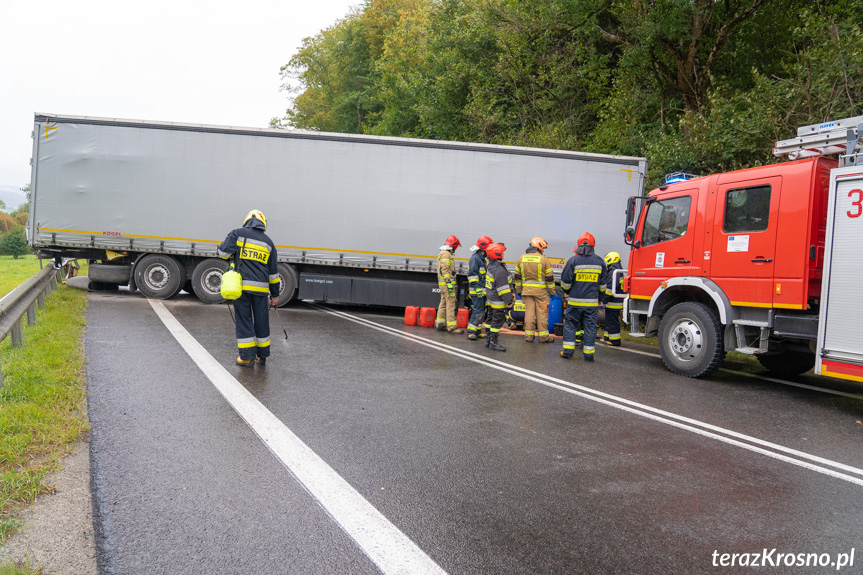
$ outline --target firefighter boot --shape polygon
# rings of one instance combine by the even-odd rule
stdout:
[[[472,340],[477,340],[478,338],[477,333],[473,331],[472,331],[467,335],[467,339]]]
[[[265,365],[267,360],[267,358],[265,357],[256,356],[256,359],[259,365]]]
[[[250,359],[245,360],[240,357],[237,357],[236,362],[237,365],[243,367],[252,367],[253,365],[253,361],[254,360]]]
[[[506,348],[502,345],[499,344],[499,333],[494,333],[489,336],[488,341],[488,347],[492,350],[505,352]]]
[[[594,354],[592,353],[583,353],[583,358],[585,362],[594,362]]]
[[[560,357],[566,359],[571,359],[573,355],[573,354],[572,350],[562,350],[560,353]]]
[[[525,339],[526,342],[532,343],[534,340],[535,339],[533,335],[529,335],[531,336],[526,336]]]
[[[621,340],[619,335],[617,339],[612,339],[607,335],[609,334],[605,334],[603,337],[603,343],[614,346],[621,346]]]
[[[447,331],[452,334],[461,334],[465,333],[465,330],[461,328],[455,327],[457,328],[448,329]]]
[[[550,335],[544,337],[540,337],[539,342],[540,343],[551,343],[555,342],[555,340],[554,336]]]

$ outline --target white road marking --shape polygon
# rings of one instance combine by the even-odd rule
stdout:
[[[546,375],[457,348],[367,320],[315,304],[315,307],[335,316],[393,335],[414,341],[420,344],[529,380],[650,419],[733,445],[858,485],[863,486],[863,479],[823,467],[825,465],[851,473],[863,476],[863,469],[851,466],[789,448],[730,430],[692,419]],[[794,457],[809,460],[803,461]]]
[[[378,567],[385,574],[446,574],[439,566],[363,497],[250,393],[192,337],[165,307],[161,301],[150,299],[150,304],[165,326],[206,376],[240,416],[293,475]]]

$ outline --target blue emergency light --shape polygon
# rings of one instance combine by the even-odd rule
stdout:
[[[665,180],[665,184],[668,184],[680,182],[698,178],[699,176],[682,172],[674,172],[666,175]]]

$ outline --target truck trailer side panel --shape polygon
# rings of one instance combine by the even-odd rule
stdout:
[[[535,234],[549,241],[548,257],[566,260],[579,233],[590,230],[597,238],[598,250],[627,253],[618,225],[629,195],[641,195],[646,165],[645,159],[525,148],[380,137],[36,115],[29,238],[34,248],[89,248],[131,253],[151,252],[211,258],[227,232],[241,224],[243,216],[253,207],[268,215],[268,233],[278,247],[280,262],[434,273],[438,248],[449,234],[456,234],[467,247],[481,234],[507,244],[507,261],[515,261]],[[470,254],[464,248],[455,254],[464,274]]]

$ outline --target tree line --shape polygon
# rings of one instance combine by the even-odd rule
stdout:
[[[367,0],[346,17],[306,40],[282,70],[283,88],[295,96],[284,117],[272,119],[271,126],[313,130],[492,143],[648,157],[650,187],[658,184],[666,172],[683,171],[702,175],[774,162],[773,143],[795,136],[797,126],[863,114],[863,0],[394,0]]]
[[[15,259],[30,252],[26,242],[24,228],[27,222],[29,209],[29,184],[22,189],[26,194],[27,202],[10,211],[2,200],[0,203],[0,255],[12,255]]]

